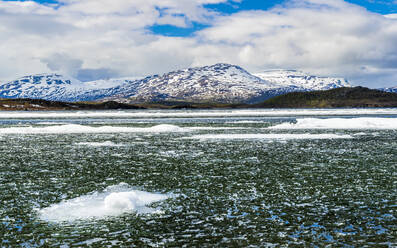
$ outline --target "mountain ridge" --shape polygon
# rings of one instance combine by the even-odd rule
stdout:
[[[170,101],[195,102],[210,102],[226,104],[231,103],[257,103],[275,96],[297,91],[328,90],[326,89],[350,86],[346,80],[338,78],[319,77],[296,71],[284,70],[252,74],[239,66],[222,63],[214,65],[177,70],[159,75],[154,75],[143,78],[129,78],[102,80],[93,81],[84,83],[75,79],[57,74],[40,74],[26,76],[0,85],[0,98],[28,98],[70,102],[85,101],[115,101],[125,103],[137,103]]]

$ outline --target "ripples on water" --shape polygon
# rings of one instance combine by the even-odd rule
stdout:
[[[396,110],[379,110],[380,116],[374,112],[357,111],[366,116],[349,116],[349,110],[340,111],[344,118],[369,117],[348,122],[357,129],[331,129],[339,111],[332,110],[311,112],[322,116],[311,116],[308,110],[299,116],[293,116],[293,111],[268,114],[256,111],[240,112],[220,111],[206,115],[203,111],[175,112],[121,112],[112,116],[110,112],[52,114],[5,116],[0,115],[0,217],[1,247],[62,246],[66,247],[90,245],[99,247],[138,246],[275,246],[284,245],[299,246],[396,247],[397,131]],[[301,128],[305,118],[315,118],[322,127],[315,129],[312,119],[310,129]],[[377,128],[380,118],[389,118],[383,128]],[[268,129],[281,124],[290,128]]]

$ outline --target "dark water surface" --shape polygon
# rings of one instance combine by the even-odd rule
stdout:
[[[396,119],[396,128],[366,130],[362,115],[341,113],[346,118],[356,118],[362,129],[347,130],[339,129],[269,129],[268,127],[308,117],[332,119],[338,114],[298,117],[292,114],[275,116],[260,114],[238,116],[220,112],[218,116],[160,116],[107,116],[53,117],[11,116],[0,119],[0,247],[37,247],[41,246],[66,247],[92,246],[96,247],[143,246],[196,246],[277,247],[281,246],[336,247],[397,247],[397,117],[389,113],[372,114],[370,119],[384,117]],[[153,213],[129,211],[117,215],[67,220],[68,211],[76,211],[76,207],[65,210],[50,220],[43,217],[43,209],[72,199],[99,194],[122,183],[134,190],[164,194],[170,196],[165,200],[149,204]],[[84,126],[138,128],[133,130],[106,133],[75,131]],[[149,128],[160,124],[174,125],[161,132]],[[217,134],[223,134],[223,138],[210,138]],[[311,135],[323,135],[321,139]]]

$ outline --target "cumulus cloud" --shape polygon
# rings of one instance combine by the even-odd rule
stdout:
[[[207,8],[205,4],[235,2],[230,0],[113,0],[61,0],[59,6],[45,5],[29,1],[21,2],[0,1],[0,49],[2,53],[0,60],[0,78],[11,78],[27,74],[54,71],[60,71],[85,81],[111,77],[138,76],[161,73],[180,68],[223,62],[238,64],[253,72],[274,68],[300,69],[315,74],[346,77],[355,83],[375,87],[397,85],[397,20],[393,14],[386,16],[370,12],[363,8],[340,0],[292,0],[266,11],[242,11],[229,15],[221,14]],[[202,23],[210,26],[188,37],[168,37],[150,32],[150,27],[154,25],[171,25],[179,27],[189,27],[193,23]]]
[[[239,62],[252,70],[259,70],[263,68],[296,68],[323,75],[335,75],[348,77],[356,83],[361,83],[375,87],[379,84],[397,84],[397,38],[397,20],[369,12],[363,8],[340,0],[331,1],[323,0],[311,0],[307,1],[290,1],[284,6],[278,7],[268,11],[248,11],[225,17],[218,18],[214,26],[200,32],[199,37],[207,43],[213,46],[220,46],[235,50],[236,58],[229,58],[237,63]]]
[[[30,73],[58,70],[73,76],[88,75],[80,71],[102,72],[110,71],[113,77],[116,71],[121,76],[150,74],[157,71],[156,63],[161,63],[159,72],[165,71],[181,61],[188,61],[178,66],[187,66],[191,63],[186,58],[179,58],[181,54],[179,45],[187,42],[176,38],[174,42],[169,42],[168,38],[153,34],[147,28],[156,24],[163,25],[167,24],[182,27],[188,27],[193,22],[208,23],[219,14],[203,7],[204,4],[225,2],[228,0],[133,0],[117,0],[113,1],[101,0],[61,0],[59,5],[53,6],[44,5],[31,1],[0,1],[0,46],[2,50],[0,78],[10,78]]]

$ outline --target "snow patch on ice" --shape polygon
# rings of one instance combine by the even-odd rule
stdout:
[[[130,186],[124,183],[106,188],[103,192],[97,192],[61,202],[39,210],[38,211],[41,220],[53,222],[68,222],[72,221],[90,219],[94,218],[98,219],[117,216],[126,213],[131,213],[135,212],[139,214],[150,213],[155,213],[157,210],[146,206],[150,204],[167,199],[170,196],[163,194],[151,193],[137,190],[133,190]]]
[[[150,111],[146,110],[134,111],[86,111],[44,112],[22,112],[18,111],[12,112],[0,112],[0,119],[19,118],[103,118],[107,117],[118,118],[147,118],[170,117],[174,117],[178,118],[185,117],[241,117],[264,116],[330,116],[365,115],[397,115],[397,108],[392,109],[281,109],[268,109],[246,110],[210,110],[200,111],[178,110],[172,110]]]
[[[263,123],[266,121],[254,121],[246,120],[242,120],[240,121],[232,121],[226,122],[224,123],[231,124],[254,124],[259,123]]]
[[[210,127],[205,126],[201,127],[189,127],[189,129],[194,130],[209,130],[207,131],[212,130],[238,130],[247,129],[249,128],[239,127]]]
[[[106,141],[104,142],[84,142],[76,143],[76,145],[83,146],[102,147],[121,147],[126,145],[121,144],[117,144],[110,141]]]
[[[147,128],[125,127],[113,126],[105,126],[95,127],[82,125],[72,124],[67,125],[58,125],[43,127],[31,127],[33,126],[25,127],[18,127],[0,128],[0,134],[62,134],[85,133],[155,133],[178,132],[188,132],[192,130],[186,128],[182,128],[174,125],[170,125],[164,124],[151,127]]]
[[[309,118],[297,119],[297,123],[284,123],[274,126],[268,128],[272,129],[365,129],[397,129],[397,118],[375,118],[363,117],[361,118],[333,118],[325,119],[313,118]]]
[[[70,123],[62,122],[41,122],[37,123],[37,125],[67,125]]]
[[[361,132],[353,134],[355,136],[363,136],[367,135],[367,133]]]
[[[178,126],[166,124],[163,124],[155,126],[148,128],[147,127],[148,132],[187,132],[191,131],[190,129],[186,128],[182,128]]]
[[[239,139],[243,140],[250,139],[254,139],[277,140],[292,140],[315,139],[349,139],[354,138],[350,135],[328,134],[314,134],[304,133],[302,134],[216,134],[196,135],[189,137],[185,137],[182,139],[188,139],[211,140],[226,140]]]

